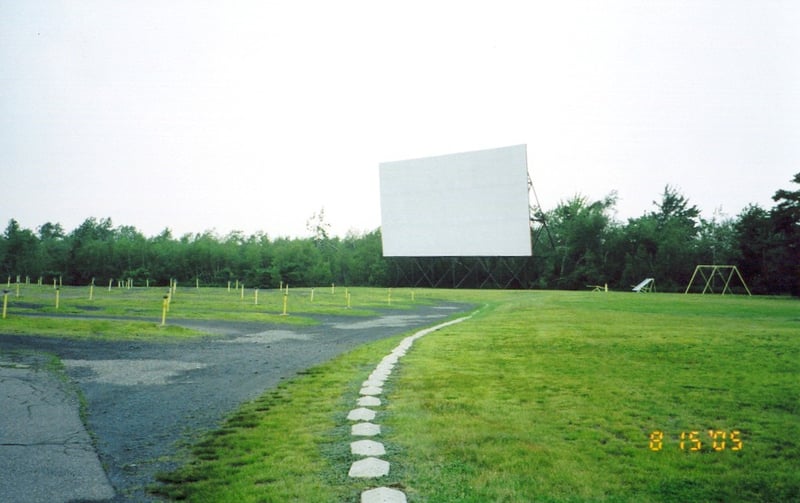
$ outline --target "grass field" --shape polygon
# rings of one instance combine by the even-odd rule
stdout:
[[[410,501],[449,502],[541,501],[556,502],[609,501],[800,501],[800,303],[793,299],[628,293],[427,291],[421,296],[473,302],[486,306],[471,320],[419,339],[386,387],[386,405],[378,409],[392,472],[377,482],[404,490]],[[192,448],[184,468],[161,476],[166,485],[156,491],[173,498],[197,501],[358,501],[358,493],[376,483],[348,479],[350,434],[346,413],[353,407],[360,385],[375,365],[399,341],[400,337],[367,345],[305,374],[241,408],[223,427]]]
[[[471,320],[419,339],[389,382],[378,418],[393,469],[378,483],[403,489],[410,501],[676,501],[799,501],[800,493],[800,304],[796,299],[729,296],[570,292],[422,291],[391,291],[391,307],[401,310],[439,298],[485,305]],[[314,369],[242,407],[220,428],[186,451],[183,469],[161,476],[165,484],[154,491],[172,498],[196,501],[358,501],[358,493],[376,483],[348,479],[350,430],[346,415],[353,408],[362,381],[403,336],[367,345]],[[160,325],[165,288],[95,288],[90,299],[89,287],[61,287],[57,309],[53,286],[21,285],[19,297],[11,284],[7,319],[0,320],[2,332],[105,339],[147,338],[166,341],[203,334],[177,325],[178,320],[210,319],[272,323],[311,324],[320,313],[359,316],[390,306],[390,290],[353,288],[348,309],[344,288],[319,288],[290,290],[284,317],[282,291],[256,291],[179,287],[171,302],[165,327]]]

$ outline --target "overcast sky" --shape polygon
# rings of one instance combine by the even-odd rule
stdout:
[[[710,219],[716,209],[735,217],[749,202],[772,208],[771,196],[800,170],[800,2],[763,0],[626,1],[336,1],[83,1],[0,0],[0,226],[15,217],[26,229],[57,221],[69,232],[88,217],[110,217],[115,225],[133,225],[149,237],[168,227],[177,235],[213,230],[222,236],[233,230],[277,236],[307,236],[306,221],[322,207],[335,235],[380,227],[378,164],[384,162],[527,143],[529,173],[545,211],[578,193],[596,200],[617,189],[619,220],[649,212],[667,184],[675,186]]]

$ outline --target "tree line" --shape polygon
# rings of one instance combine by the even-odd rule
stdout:
[[[628,288],[649,277],[655,278],[659,291],[685,291],[696,265],[736,265],[753,293],[800,295],[800,191],[777,190],[772,199],[778,204],[768,210],[752,203],[737,216],[732,218],[717,214],[708,219],[701,216],[700,211],[673,187],[667,186],[651,211],[623,223],[612,220],[615,194],[599,201],[591,201],[579,196],[562,203],[543,216],[537,243],[541,254],[533,263],[537,287],[575,289],[600,282],[619,289]],[[800,185],[800,172],[792,180]]]
[[[584,289],[590,285],[607,285],[612,289],[627,289],[647,277],[654,277],[660,291],[683,291],[697,264],[737,265],[753,293],[800,295],[800,190],[777,190],[773,198],[776,204],[770,210],[751,204],[734,218],[716,214],[709,220],[676,189],[667,185],[653,209],[623,223],[614,219],[615,193],[596,201],[577,195],[548,211],[536,211],[532,230],[533,258],[437,258],[423,259],[383,258],[380,230],[331,238],[323,211],[308,220],[309,238],[271,238],[263,232],[245,236],[240,230],[221,236],[212,231],[174,237],[169,229],[149,238],[130,225],[115,226],[109,218],[89,218],[69,233],[58,223],[46,223],[33,230],[23,228],[11,218],[0,240],[0,270],[10,281],[59,280],[72,285],[132,280],[134,285],[167,285],[171,279],[210,286],[224,286],[230,281],[239,281],[251,287],[274,288],[282,283],[298,286],[344,285],[383,286],[455,286],[472,288],[489,286],[552,289]],[[800,185],[800,172],[791,180]]]

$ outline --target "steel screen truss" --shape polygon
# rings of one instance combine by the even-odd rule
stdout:
[[[528,257],[437,257],[433,258],[421,257],[393,257],[388,259],[393,276],[392,285],[396,287],[464,288],[529,289],[530,281],[528,274],[529,266],[532,259]]]

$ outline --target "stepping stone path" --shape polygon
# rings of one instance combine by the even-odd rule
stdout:
[[[370,440],[362,440],[351,443],[351,453],[355,455],[368,456],[380,456],[385,455],[385,449],[382,443]]]
[[[381,425],[373,423],[378,413],[368,407],[380,407],[383,403],[379,396],[383,395],[383,387],[398,361],[411,347],[415,340],[437,330],[464,321],[472,316],[468,316],[454,320],[426,329],[406,338],[388,355],[381,361],[363,384],[356,402],[358,408],[351,410],[346,418],[354,423],[351,427],[351,435],[355,437],[378,437],[381,433]],[[368,439],[361,439],[351,443],[351,454],[362,457],[352,464],[348,475],[352,478],[378,478],[388,475],[390,470],[390,463],[377,457],[386,455],[385,446],[380,442]],[[361,495],[361,503],[406,503],[406,496],[402,491],[386,487],[379,487],[365,491]]]

